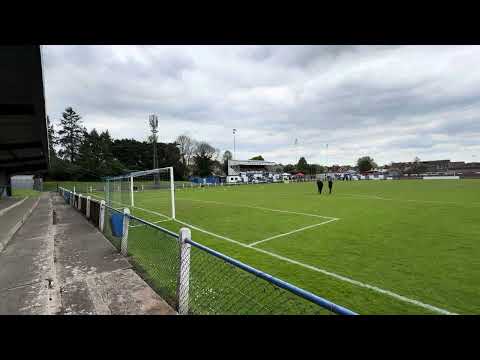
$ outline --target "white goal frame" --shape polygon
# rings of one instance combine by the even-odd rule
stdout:
[[[133,172],[122,176],[110,177],[105,179],[107,183],[106,189],[106,193],[105,198],[107,203],[110,203],[110,188],[112,185],[111,181],[129,181],[130,185],[128,189],[130,193],[130,204],[122,204],[120,205],[130,206],[135,209],[134,184],[135,178],[151,175],[159,174],[168,170],[169,174],[170,189],[171,207],[171,218],[174,219],[176,218],[175,202],[175,187],[174,178],[173,167],[166,167],[164,168],[160,168],[142,171]]]

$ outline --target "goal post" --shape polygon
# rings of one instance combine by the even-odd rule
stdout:
[[[175,189],[173,167],[162,168],[133,172],[121,176],[106,178],[106,190],[105,198],[107,205],[123,211],[127,207],[133,210],[133,214],[137,214],[150,211],[151,214],[156,214],[165,218],[175,219]]]

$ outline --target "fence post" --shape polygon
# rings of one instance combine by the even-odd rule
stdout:
[[[181,228],[179,233],[180,247],[180,270],[178,276],[177,292],[178,308],[178,313],[181,315],[188,315],[189,299],[189,283],[190,261],[190,251],[191,245],[185,241],[187,240],[191,240],[191,233],[190,229],[184,227]]]
[[[105,201],[103,200],[101,200],[100,205],[99,223],[99,227],[101,232],[103,232],[104,228],[105,210]]]
[[[81,210],[81,200],[82,194],[78,194],[77,209],[80,210]]]
[[[89,218],[90,218],[90,204],[91,196],[87,196],[86,201],[86,217]]]
[[[128,235],[129,219],[130,212],[128,208],[124,208],[123,225],[123,230],[121,244],[121,253],[123,256],[127,256],[128,252]]]

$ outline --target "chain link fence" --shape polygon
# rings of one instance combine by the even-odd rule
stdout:
[[[118,251],[127,257],[137,272],[159,295],[181,314],[202,315],[224,314],[241,315],[259,315],[270,314],[293,315],[321,315],[332,314],[355,315],[354,312],[286,282],[193,241],[189,229],[183,227],[178,234],[129,214],[128,208],[123,212],[107,205],[102,201],[85,198],[85,208],[89,207],[89,211],[83,212],[83,196],[80,200],[81,207],[77,209],[93,220]],[[59,191],[67,203],[71,203],[70,199],[78,199],[78,195],[59,187]]]

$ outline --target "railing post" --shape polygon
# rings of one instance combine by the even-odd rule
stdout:
[[[191,233],[190,229],[184,227],[180,229],[179,235],[180,245],[180,270],[178,276],[177,290],[178,310],[179,315],[188,315],[189,305],[189,284],[190,262],[190,251],[191,245],[185,241],[187,240],[191,240]]]
[[[82,194],[78,194],[77,209],[80,210],[81,210],[81,202]]]
[[[91,196],[87,196],[86,201],[86,217],[89,218],[90,218],[90,204]]]
[[[104,228],[105,210],[105,201],[103,200],[101,200],[100,205],[99,223],[99,227],[101,232],[103,232]]]
[[[128,238],[129,218],[130,212],[128,208],[124,208],[123,225],[123,230],[121,244],[121,253],[123,256],[127,256],[128,252]]]

